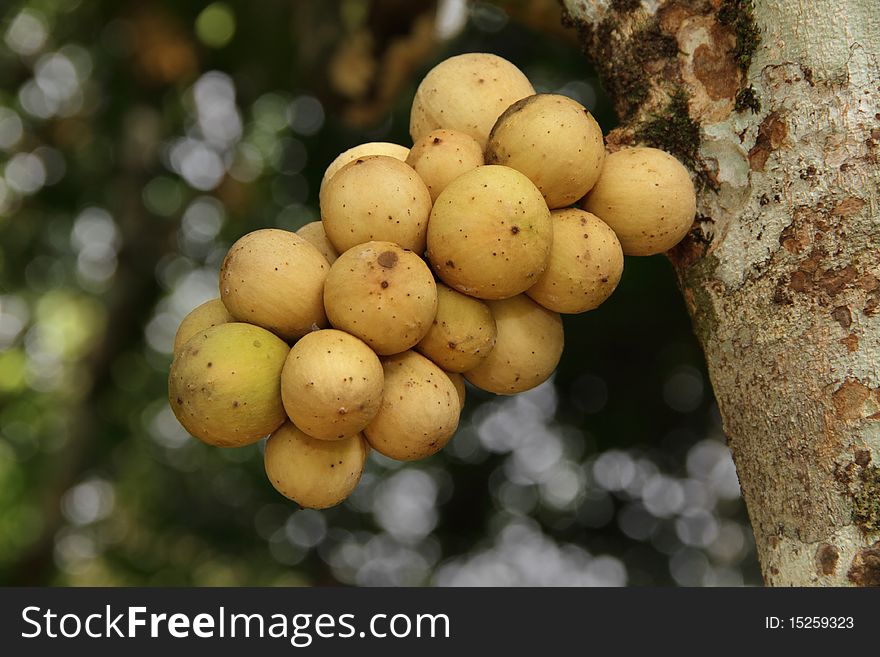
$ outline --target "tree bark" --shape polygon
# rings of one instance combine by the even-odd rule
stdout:
[[[754,531],[763,576],[767,585],[880,585],[880,185],[880,5],[874,0],[678,0],[564,0],[566,20],[578,28],[585,51],[595,62],[623,123],[608,136],[609,149],[640,142],[672,151],[692,169],[698,190],[698,215],[689,237],[669,254],[701,342]]]

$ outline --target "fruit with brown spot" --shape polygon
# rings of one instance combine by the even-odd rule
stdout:
[[[405,351],[419,342],[429,330],[437,312],[437,288],[430,270],[418,255],[390,242],[369,242],[357,246],[343,253],[332,266],[324,290],[324,302],[329,319],[333,326],[362,339],[379,355],[388,355]]]
[[[405,162],[410,151],[407,147],[389,142],[369,142],[352,147],[336,157],[326,169],[320,185],[319,195],[329,180],[341,169],[349,163],[359,158],[376,155],[388,156]]]
[[[446,374],[452,382],[455,387],[459,400],[461,410],[464,408],[466,397],[466,390],[465,381],[461,373],[445,371]]]

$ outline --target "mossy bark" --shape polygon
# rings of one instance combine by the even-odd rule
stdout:
[[[816,1],[724,0],[613,2],[606,0],[565,0],[566,21],[578,29],[587,55],[596,60],[607,90],[613,95],[623,125],[606,137],[610,149],[643,142],[670,150],[691,168],[698,187],[698,214],[690,235],[670,254],[702,345],[751,518],[765,581],[771,585],[870,585],[880,583],[880,294],[880,6],[874,0]]]

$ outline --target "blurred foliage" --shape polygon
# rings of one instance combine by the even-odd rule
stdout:
[[[408,109],[418,79],[441,58],[465,51],[492,51],[521,66],[539,90],[570,94],[590,108],[607,132],[614,124],[611,107],[572,41],[557,29],[558,4],[553,0],[508,3],[408,2],[385,0],[222,2],[32,0],[4,3],[0,19],[0,559],[0,584],[176,585],[301,584],[757,584],[759,579],[751,536],[700,354],[669,266],[663,258],[628,258],[622,283],[610,301],[594,312],[566,319],[567,348],[554,382],[509,400],[472,390],[459,433],[447,451],[418,464],[397,464],[374,454],[359,490],[345,505],[323,512],[300,510],[279,496],[264,478],[260,448],[210,449],[184,434],[168,409],[164,391],[176,323],[196,304],[216,295],[216,274],[226,248],[241,234],[260,227],[296,228],[319,217],[316,192],[325,166],[341,151],[362,141],[383,140],[408,144]]]

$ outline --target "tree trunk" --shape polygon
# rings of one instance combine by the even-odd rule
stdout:
[[[640,142],[672,151],[692,169],[698,189],[698,216],[687,239],[669,254],[703,348],[754,531],[765,582],[770,585],[880,585],[880,198],[880,56],[880,4],[875,0],[678,0],[564,0],[567,20],[579,29],[585,51],[595,62],[623,123],[608,138],[609,149]]]

